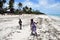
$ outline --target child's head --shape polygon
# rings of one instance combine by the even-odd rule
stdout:
[[[33,22],[33,19],[31,19],[31,22]]]
[[[20,18],[19,20],[21,20]]]

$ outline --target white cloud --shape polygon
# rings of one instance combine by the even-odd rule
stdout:
[[[29,1],[25,0],[27,1],[23,2],[23,6],[33,7],[31,8],[35,9],[33,8],[38,8],[39,6],[39,5],[32,2],[28,0]]]
[[[15,2],[14,4],[14,8],[17,9],[18,9],[18,2]]]
[[[15,2],[14,4],[14,8],[17,9],[18,7],[18,2]],[[10,5],[7,3],[5,3],[3,7],[4,8],[8,7]]]
[[[60,3],[56,2],[58,3],[55,3],[55,0],[38,0],[38,3],[31,2],[30,0],[25,0],[27,1],[21,2],[23,3],[23,7],[26,6],[31,7],[36,10],[36,9],[39,10],[43,11],[42,12],[46,11],[47,13],[48,11],[45,10],[49,10],[51,13],[52,10],[57,12],[60,11]],[[15,2],[14,7],[16,10],[18,7],[18,2]],[[5,6],[7,5],[8,6],[6,3]],[[41,9],[42,9],[43,10],[41,10]]]
[[[57,10],[55,11],[60,10],[60,3],[56,3],[51,5],[47,8],[55,10]]]
[[[4,8],[8,7],[9,6],[8,3],[5,3],[3,7]]]
[[[49,13],[53,12],[51,13],[59,12],[60,10],[60,3],[55,3],[55,0],[38,0],[38,3],[31,2],[30,0],[25,0],[27,1],[23,2],[24,7],[25,6],[28,5],[26,6],[31,7],[36,10],[36,9],[41,11],[42,12]]]
[[[44,6],[48,5],[48,4],[47,0],[39,0],[39,5]]]
[[[33,7],[31,8],[36,9],[42,8],[40,7],[47,8],[49,6],[48,1],[49,0],[38,0],[38,3],[31,2],[30,0],[25,0],[27,1],[23,2],[23,6]]]
[[[39,3],[40,7],[39,8],[43,7],[42,8],[43,10],[44,8],[47,13],[49,11],[47,11],[48,9],[51,13],[53,10],[54,14],[56,11],[56,13],[60,12],[60,3],[59,2],[55,2],[55,0],[49,0],[51,1],[47,0],[39,0]]]

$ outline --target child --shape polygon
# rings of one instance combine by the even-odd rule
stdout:
[[[20,18],[19,21],[20,29],[22,29],[22,22]]]
[[[30,26],[31,28],[31,35],[36,36],[37,36],[36,27],[36,25],[34,24],[36,24],[33,20],[32,18],[31,20]]]

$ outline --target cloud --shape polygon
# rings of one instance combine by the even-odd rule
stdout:
[[[3,6],[3,8],[5,8],[9,6],[8,3],[5,3]]]
[[[28,0],[24,1],[26,2],[23,2],[23,8],[25,6],[32,7],[34,9],[39,8],[39,5]]]
[[[39,5],[44,6],[48,5],[48,4],[47,0],[39,0]]]
[[[38,0],[38,3],[31,2],[30,0],[25,0],[27,1],[23,2],[23,6],[26,6],[31,7],[35,10],[39,10],[45,8],[47,8],[49,6],[47,0]]]
[[[35,3],[29,0],[27,0],[23,2],[22,1],[23,7],[26,6],[33,8],[35,10],[40,10],[41,12],[48,13],[48,14],[51,13],[51,14],[54,13],[60,13],[60,3],[55,1],[56,0],[37,0],[38,2],[39,3]],[[17,9],[18,7],[18,2],[15,2],[14,4],[14,8]],[[6,3],[5,6],[7,5],[8,6]]]
[[[51,5],[47,8],[49,9],[56,10],[60,10],[60,3],[56,3],[56,4]]]
[[[56,0],[49,0],[51,1],[47,0],[40,0],[39,3],[40,7],[42,10],[40,11],[50,14],[59,14],[60,12],[60,3],[55,1]]]
[[[18,7],[18,2],[15,2],[14,4],[14,8],[17,9]],[[3,7],[4,8],[8,7],[10,5],[7,3],[5,3]]]
[[[14,4],[14,8],[17,9],[18,9],[18,2],[15,2]]]
[[[59,13],[60,13],[60,3],[55,1],[56,0],[38,0],[38,3],[31,2],[30,0],[25,0],[27,1],[23,2],[24,7],[25,6],[28,5],[26,6],[31,7],[36,10],[41,10],[39,11],[46,13],[51,14],[54,13],[52,14]]]

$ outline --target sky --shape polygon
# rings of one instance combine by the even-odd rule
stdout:
[[[30,7],[35,10],[39,10],[39,11],[44,13],[47,14],[60,14],[60,0],[15,0],[14,7],[15,8],[17,9],[18,8],[18,4],[20,1],[23,5],[23,7],[26,6]],[[8,0],[6,4],[5,3],[5,7],[8,6],[8,1],[10,0]]]

